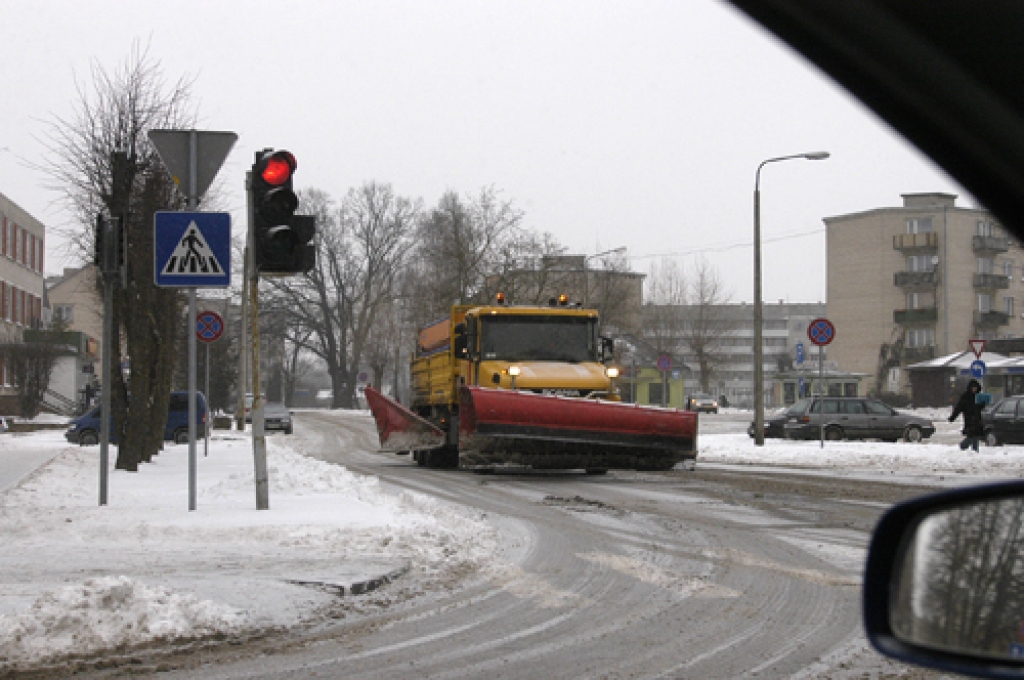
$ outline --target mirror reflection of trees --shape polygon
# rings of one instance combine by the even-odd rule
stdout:
[[[906,552],[900,575],[892,624],[899,638],[933,647],[1004,657],[1016,656],[1014,647],[1024,644],[1020,633],[1024,615],[1024,545],[1021,534],[1021,524],[1024,517],[1024,498],[965,505],[930,517],[920,524]]]

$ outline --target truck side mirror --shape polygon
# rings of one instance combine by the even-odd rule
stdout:
[[[614,356],[614,339],[606,337],[600,337],[600,358],[603,363],[606,363],[613,360]]]
[[[455,335],[454,342],[454,346],[455,358],[460,359],[468,359],[467,340],[465,332],[467,331],[464,323],[460,323],[455,326],[454,331]]]

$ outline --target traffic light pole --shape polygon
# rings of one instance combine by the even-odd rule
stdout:
[[[264,423],[264,413],[262,391],[260,381],[260,357],[261,345],[259,327],[259,310],[258,301],[259,273],[255,263],[255,256],[246,258],[248,267],[246,273],[248,283],[250,323],[251,366],[253,390],[252,423],[255,490],[257,510],[269,510],[269,490]],[[251,173],[247,176],[248,216],[247,249],[249,253],[254,253],[254,216],[255,210],[252,185],[254,179]]]

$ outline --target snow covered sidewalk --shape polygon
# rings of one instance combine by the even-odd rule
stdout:
[[[291,449],[293,437],[268,437],[269,510],[256,511],[251,442],[239,433],[217,434],[206,458],[199,443],[197,511],[188,512],[187,446],[172,445],[134,475],[111,469],[107,507],[98,506],[98,447],[69,446],[58,431],[0,436],[0,462],[57,451],[51,461],[0,496],[0,673],[138,644],[251,634],[314,619],[340,604],[339,594],[356,586],[396,577],[421,581],[458,563],[484,561],[493,546],[493,530],[484,522],[420,494],[391,491],[372,479],[307,457]]]

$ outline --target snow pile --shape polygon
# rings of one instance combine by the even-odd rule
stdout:
[[[417,592],[452,569],[466,574],[494,558],[494,530],[480,518],[419,493],[391,490],[377,480],[301,455],[294,450],[312,445],[298,436],[268,438],[269,510],[257,510],[250,438],[230,432],[212,439],[208,457],[198,445],[196,511],[188,511],[188,446],[170,445],[136,474],[113,470],[117,449],[111,448],[108,505],[98,506],[99,448],[68,446],[59,431],[0,437],[0,468],[31,453],[52,459],[0,497],[0,532],[4,544],[0,564],[0,670],[25,669],[142,644],[250,634],[315,619],[347,606],[331,591],[295,585],[304,582],[343,584],[412,568],[399,584]]]
[[[91,579],[80,585],[68,586],[40,597],[28,611],[12,617],[0,617],[0,659],[15,663],[72,655],[86,655],[113,648],[184,638],[192,638],[243,630],[249,625],[246,613],[208,601],[201,602],[192,596],[173,593],[164,588],[148,588],[127,576]]]

